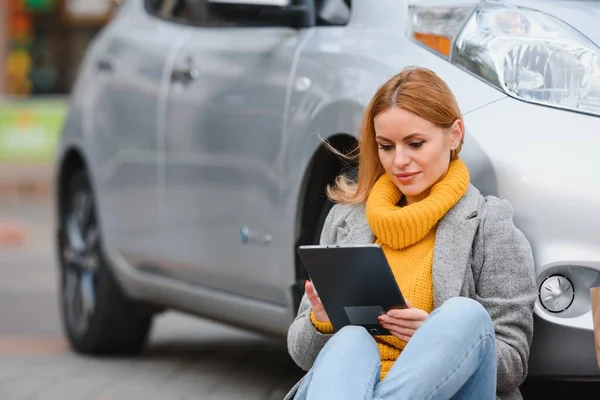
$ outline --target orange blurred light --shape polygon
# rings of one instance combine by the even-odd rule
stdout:
[[[413,35],[416,40],[431,48],[445,56],[449,56],[451,47],[451,41],[449,37],[428,33],[424,33],[414,32]]]
[[[31,22],[28,16],[24,14],[17,14],[10,18],[9,25],[9,37],[14,40],[19,40],[30,36],[32,32]]]

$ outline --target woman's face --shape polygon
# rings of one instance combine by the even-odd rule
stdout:
[[[450,129],[441,128],[426,120],[401,108],[394,107],[378,115],[374,120],[379,159],[386,173],[404,195],[408,204],[420,201],[428,196],[431,186],[444,176],[449,166],[451,150],[457,149],[463,135],[463,126],[461,120],[456,120]]]

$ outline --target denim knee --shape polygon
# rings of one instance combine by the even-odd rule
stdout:
[[[494,331],[493,323],[488,311],[478,301],[465,297],[455,297],[446,301],[441,307],[445,313],[451,314],[457,323],[462,322],[468,327],[474,330],[484,333],[488,333],[493,335]]]
[[[360,326],[347,325],[334,334],[331,340],[335,339],[338,341],[343,341],[346,345],[367,346],[372,345],[375,350],[378,351],[377,345],[375,341],[371,335],[367,331],[364,327]]]

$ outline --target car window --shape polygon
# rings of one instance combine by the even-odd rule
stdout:
[[[207,8],[209,16],[208,23],[214,27],[237,27],[260,26],[284,24],[284,21],[278,21],[273,16],[267,15],[263,12],[269,7],[244,4],[237,4],[213,2],[207,0]]]
[[[206,27],[242,27],[287,25],[286,21],[277,19],[277,14],[265,12],[272,7],[249,4],[225,2],[206,0],[145,0],[148,12],[158,17],[180,23],[190,25]],[[318,11],[327,0],[313,0]],[[342,0],[349,6],[351,0]]]
[[[146,8],[149,13],[157,17],[179,23],[189,25],[204,26],[209,25],[207,14],[207,4],[206,0],[145,0]]]
[[[212,26],[269,26],[286,25],[286,20],[278,20],[274,14],[268,14],[264,12],[270,7],[266,6],[258,6],[250,4],[233,4],[235,0],[229,2],[221,0],[205,0],[208,19],[207,22]],[[313,3],[314,9],[317,13],[317,19],[321,10],[325,9],[332,10],[331,6],[338,2],[346,6],[348,10],[351,9],[351,0],[309,0]],[[324,20],[317,21],[319,25],[329,25],[328,21]],[[252,1],[245,1],[252,4]]]

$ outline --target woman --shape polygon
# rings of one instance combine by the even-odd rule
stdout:
[[[312,283],[307,281],[298,314],[288,333],[288,350],[297,364],[308,372],[286,397],[290,399],[494,399],[521,399],[519,386],[525,378],[533,330],[533,308],[536,290],[532,251],[524,235],[514,226],[511,206],[507,201],[483,196],[469,182],[469,172],[458,156],[463,143],[464,129],[462,114],[450,89],[435,73],[422,68],[410,68],[393,77],[378,90],[367,109],[361,130],[358,180],[356,184],[341,176],[327,192],[336,204],[328,215],[321,236],[321,244],[354,244],[375,243],[381,245],[397,282],[409,304],[409,308],[390,311],[380,317],[380,323],[392,333],[386,336],[372,336],[362,327],[346,326],[333,335],[333,328]]]

